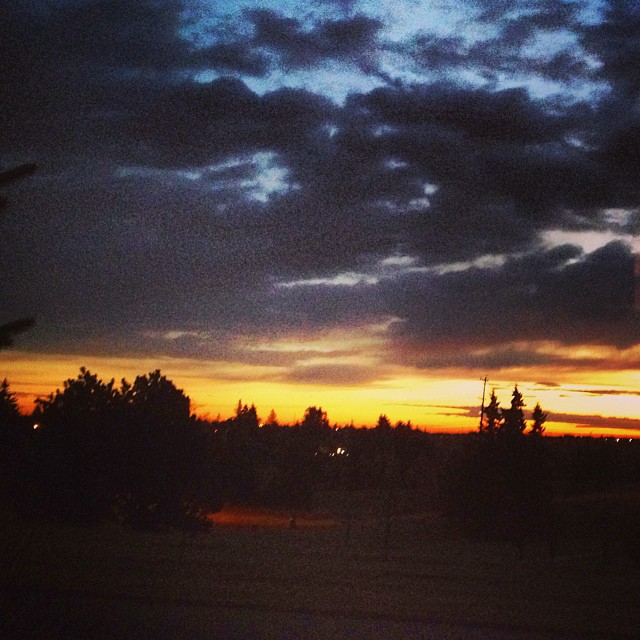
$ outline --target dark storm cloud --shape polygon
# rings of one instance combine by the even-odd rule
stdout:
[[[254,26],[253,45],[266,48],[279,56],[284,66],[288,68],[306,67],[323,63],[329,60],[342,60],[357,64],[362,68],[367,68],[371,64],[367,61],[368,55],[376,48],[376,37],[383,25],[380,21],[362,15],[346,18],[321,22],[310,29],[305,29],[300,21],[294,18],[285,17],[275,11],[267,10],[255,10],[247,13]]]
[[[495,336],[495,341],[491,350],[480,353],[469,353],[468,347],[461,348],[452,341],[445,344],[444,349],[436,348],[424,353],[417,352],[412,355],[402,351],[402,360],[415,366],[432,370],[445,369],[476,369],[480,371],[490,371],[494,372],[512,368],[520,368],[548,366],[560,363],[573,366],[574,362],[547,354],[532,353],[530,349],[504,348],[499,344],[500,336]],[[433,342],[437,347],[440,343]]]
[[[473,71],[492,84],[498,83],[500,75],[534,74],[542,79],[558,82],[569,83],[587,79],[595,79],[595,73],[583,54],[570,50],[563,50],[556,52],[546,52],[537,56],[523,56],[513,41],[511,50],[506,46],[509,40],[516,40],[515,34],[502,34],[495,38],[487,39],[470,46],[464,38],[452,36],[440,37],[427,33],[420,33],[403,45],[392,47],[398,52],[408,57],[418,70],[437,73]],[[524,29],[527,35],[521,34],[524,42],[535,37],[528,24]]]
[[[372,322],[386,316],[387,306],[381,297],[379,289],[374,286],[361,284],[354,286],[300,286],[289,289],[279,289],[276,293],[277,306],[280,319],[285,322],[296,323],[310,327],[351,327],[355,329],[364,322]]]
[[[488,142],[497,141],[507,141],[522,144],[542,143],[556,138],[561,129],[561,118],[546,112],[543,106],[532,101],[524,89],[511,89],[497,92],[480,89],[470,90],[448,83],[444,83],[397,89],[377,89],[364,96],[355,96],[352,101],[354,108],[359,108],[371,114],[375,121],[392,126],[407,127],[427,124],[457,133],[463,136]]]
[[[354,127],[353,120],[361,114],[349,104],[344,115],[352,119],[330,145],[318,128],[333,120],[325,103],[308,93],[273,92],[261,100],[238,81],[221,79],[208,86],[188,82],[164,88],[133,82],[113,83],[98,96],[107,103],[81,127],[87,143],[96,135],[106,144],[123,135],[123,151],[132,160],[151,163],[198,164],[225,154],[268,148],[297,153],[286,158],[294,177],[319,186],[315,192],[350,202],[375,199],[373,189],[386,185],[406,201],[419,195],[420,181],[432,177],[464,182],[463,191],[468,194],[475,186],[467,184],[475,175],[476,188],[484,191],[491,179],[501,175],[500,191],[525,195],[567,166],[565,173],[571,176],[586,173],[574,170],[571,161],[555,158],[556,166],[547,169],[551,155],[562,155],[557,150],[523,153],[515,149],[487,149],[486,154],[477,148],[486,142],[519,144],[560,139],[562,119],[551,117],[521,90],[498,92],[461,90],[452,85],[424,86],[405,92],[374,93],[362,100],[373,110],[373,122],[398,127],[397,135],[376,139],[366,121]],[[406,155],[415,153],[407,169],[395,172],[381,166],[387,156]],[[334,34],[331,48],[339,53],[344,49],[335,45],[343,28],[365,34],[366,30],[336,22],[330,29],[327,22],[319,31]],[[588,173],[581,181],[578,177],[574,190],[581,193],[585,185],[594,183]],[[478,175],[476,169],[489,162],[488,175]],[[269,21],[287,20],[269,12]],[[455,197],[451,207],[461,208]],[[470,137],[475,146],[459,137]],[[127,144],[132,137],[138,141],[135,145]],[[322,57],[322,46],[314,49]],[[173,58],[184,61],[184,53]]]
[[[358,2],[358,0],[312,0],[312,4],[320,5],[320,6],[328,4],[335,5],[336,8],[341,9],[348,11],[352,10]]]
[[[123,334],[140,330],[208,325],[210,321],[222,331],[232,328],[246,329],[259,320],[264,284],[264,264],[261,258],[259,239],[230,220],[212,214],[210,197],[188,180],[175,181],[123,178],[117,181],[84,182],[62,187],[49,183],[33,184],[23,200],[14,200],[11,215],[4,224],[3,237],[7,241],[0,250],[5,268],[2,283],[3,312],[12,315],[33,312],[41,321],[31,337],[40,331],[54,333],[57,340],[73,341],[89,332],[117,331]]]
[[[580,365],[579,361],[564,354],[545,353],[537,354],[509,344],[518,341],[556,341],[562,344],[609,344],[623,348],[640,342],[640,320],[633,309],[633,261],[627,248],[616,242],[574,261],[566,259],[575,254],[575,249],[562,247],[546,253],[538,253],[508,260],[503,266],[492,269],[475,269],[434,277],[405,276],[412,280],[389,294],[395,298],[400,290],[405,294],[391,304],[406,321],[397,325],[398,338],[407,341],[401,356],[414,363],[439,367],[467,365],[494,368],[541,364],[559,364]],[[618,365],[593,361],[590,366],[608,368]],[[444,355],[437,351],[438,345],[444,345]]]
[[[403,227],[410,250],[419,252],[425,260],[436,261],[527,248],[540,228],[563,227],[575,223],[576,217],[567,213],[577,210],[586,224],[605,201],[610,188],[604,177],[614,180],[609,169],[586,149],[570,143],[566,138],[593,119],[592,109],[586,106],[567,106],[560,113],[554,106],[533,100],[522,88],[494,92],[482,89],[466,89],[448,83],[402,88],[384,88],[350,98],[345,108],[351,119],[343,137],[335,137],[343,152],[349,151],[350,167],[356,167],[359,184],[371,173],[370,185],[394,185],[405,205],[423,195],[418,192],[429,182],[436,188],[427,205],[411,207],[405,212]],[[392,169],[382,158],[393,159],[400,168]],[[349,190],[351,194],[358,193],[356,180]],[[349,130],[360,134],[347,136]],[[348,169],[340,175],[350,176]]]
[[[323,385],[356,386],[360,384],[372,382],[377,379],[375,368],[368,366],[362,366],[343,364],[324,364],[322,365],[316,365],[294,366],[283,376],[278,376],[277,379],[281,381],[305,384]]]
[[[638,97],[640,93],[640,11],[636,3],[614,0],[606,4],[604,21],[584,28],[581,33],[581,45],[600,61],[598,76],[608,84],[611,90],[601,102],[597,119],[587,140],[596,150],[594,154],[602,166],[607,179],[615,188],[615,196],[612,192],[611,198],[620,202],[621,206],[636,207],[638,200],[637,184],[640,173],[640,154],[637,147],[640,142],[640,112],[638,108]]]
[[[165,342],[169,351],[183,355],[206,351],[199,333],[205,327],[220,354],[234,331],[267,335],[396,318],[397,355],[421,366],[508,366],[550,363],[553,356],[526,353],[506,343],[532,339],[629,345],[640,341],[637,322],[629,315],[632,286],[629,251],[616,244],[587,256],[570,247],[545,252],[538,235],[546,230],[607,228],[601,210],[614,207],[637,207],[640,200],[640,116],[635,102],[638,86],[638,15],[613,2],[604,23],[585,27],[572,4],[536,2],[525,15],[507,10],[512,3],[476,3],[476,10],[495,11],[496,36],[471,44],[463,36],[442,38],[426,33],[402,43],[387,43],[381,21],[360,15],[305,22],[282,11],[257,10],[242,14],[234,24],[194,25],[180,2],[90,1],[31,5],[10,1],[3,15],[0,57],[12,63],[3,67],[2,165],[34,159],[42,166],[35,178],[15,191],[3,231],[3,312],[43,318],[27,341],[61,345],[102,344],[104,348],[143,350],[157,347],[158,337],[135,341],[139,331],[192,330],[191,338]],[[312,86],[304,89],[268,85],[269,74],[341,63],[381,79],[380,55],[409,52],[418,70],[440,73],[409,84],[398,81],[367,92],[353,90],[341,105]],[[391,255],[413,256],[421,267],[477,258],[486,254],[517,254],[500,267],[450,272],[420,270],[383,278],[379,285],[280,287],[282,283],[358,270],[374,274],[381,260]],[[499,88],[496,76],[508,72],[567,82],[599,80],[611,87],[610,95],[593,98],[537,97],[530,88]],[[572,31],[582,47],[603,65],[590,65],[573,45],[539,56],[522,53],[537,38],[561,29]],[[491,81],[480,87],[462,83],[453,71],[477,72]],[[489,356],[466,353],[473,345],[505,344]],[[637,231],[637,218],[628,220],[626,230]],[[248,77],[267,83],[259,92]],[[208,81],[197,75],[204,70],[215,79]]]
[[[7,0],[4,4],[2,53],[15,63],[13,68],[16,75],[46,65],[52,69],[56,67],[68,69],[72,67],[81,72],[91,65],[119,70],[126,68],[169,68],[185,57],[185,46],[178,29],[182,26],[181,11],[184,3],[178,0],[139,0],[135,3],[124,0],[90,0],[75,2],[52,1],[48,2],[38,1],[27,3],[16,0]]]
[[[583,254],[577,247],[565,246],[512,259],[494,268],[473,268],[445,274],[419,272],[398,274],[375,285],[339,286],[302,286],[280,290],[277,307],[280,321],[301,322],[308,327],[357,327],[359,323],[393,317],[399,318],[392,326],[391,349],[397,362],[431,368],[475,368],[492,371],[514,367],[557,365],[578,367],[585,364],[581,357],[554,350],[532,351],[527,341],[571,345],[588,344],[627,347],[640,342],[640,319],[633,310],[633,261],[628,249],[621,244],[613,243],[591,254]],[[603,358],[588,360],[588,366],[605,370],[619,368],[620,363]],[[640,366],[639,362],[625,361],[625,366]]]
[[[4,151],[20,157],[26,154],[36,155],[41,163],[45,155],[58,163],[68,162],[76,154],[94,155],[97,129],[111,132],[117,138],[120,113],[124,95],[147,100],[149,90],[164,78],[170,77],[187,66],[190,52],[184,40],[179,36],[181,3],[168,0],[164,2],[141,1],[133,3],[116,0],[90,0],[83,2],[42,2],[26,3],[10,0],[3,5],[0,46],[0,59],[7,62],[0,71],[3,90],[3,106],[0,127]],[[103,154],[113,141],[105,134],[107,144],[100,146]]]
[[[530,242],[532,233],[554,220],[561,227],[563,210],[581,206],[589,215],[589,208],[602,203],[605,192],[600,167],[589,153],[567,144],[561,137],[574,128],[578,112],[574,107],[561,116],[548,113],[518,89],[495,93],[438,85],[406,90],[381,90],[353,99],[341,110],[317,95],[301,90],[282,89],[258,96],[237,79],[225,78],[206,85],[185,82],[154,92],[150,99],[127,105],[118,116],[94,128],[95,136],[111,138],[110,153],[116,153],[120,136],[120,161],[180,167],[219,162],[230,156],[261,151],[275,152],[300,190],[272,207],[269,216],[297,234],[289,216],[304,210],[310,224],[320,221],[323,238],[334,229],[336,238],[346,238],[344,232],[365,243],[385,230],[378,248],[388,251],[394,244],[421,238],[424,248],[441,247],[445,257],[466,256],[491,248],[507,250]],[[385,209],[390,202],[400,213],[423,196],[424,185],[430,181],[438,188],[429,208],[412,205],[402,224]],[[470,226],[489,235],[475,244],[468,244]]]
[[[136,113],[130,118],[123,116],[122,130],[125,140],[133,138],[139,141],[138,146],[122,150],[129,160],[153,165],[184,166],[197,166],[215,162],[233,155],[269,150],[277,152],[303,148],[314,143],[313,138],[321,134],[322,127],[330,121],[335,109],[326,98],[303,90],[284,88],[259,96],[238,79],[225,77],[208,84],[186,82],[174,85],[156,93],[153,100],[137,106]]]
[[[268,58],[258,52],[252,51],[244,45],[240,43],[227,43],[221,42],[210,46],[201,51],[197,58],[206,67],[227,72],[235,72],[252,76],[262,76],[266,75],[269,69],[270,65]]]
[[[489,33],[497,32],[488,37],[478,39],[472,44],[462,36],[450,36],[440,37],[426,32],[418,33],[406,42],[394,46],[397,51],[407,56],[420,69],[436,72],[472,71],[495,84],[501,76],[510,75],[534,74],[540,78],[561,82],[572,82],[591,78],[594,74],[586,59],[585,52],[577,49],[572,41],[571,33],[580,33],[583,25],[579,20],[579,4],[552,1],[517,3],[488,3],[477,17],[478,22],[487,24]],[[550,48],[544,39],[554,38],[554,46]]]
[[[575,424],[575,427],[587,430],[595,428],[603,428],[623,430],[626,429],[640,429],[640,420],[631,418],[623,418],[595,415],[587,415],[563,413],[555,413],[549,412],[548,417],[549,421]]]
[[[551,28],[559,28],[574,20],[581,8],[581,4],[572,0],[471,0],[470,5],[475,7],[480,11],[478,20],[489,23],[504,21],[512,21],[514,16],[524,9],[523,21]]]
[[[588,395],[592,395],[599,396],[604,395],[617,396],[621,395],[628,396],[640,396],[640,392],[638,391],[627,389],[572,389],[572,393],[576,393]]]
[[[585,28],[582,33],[582,43],[586,50],[596,55],[602,64],[600,73],[614,89],[614,99],[626,99],[631,96],[637,96],[640,86],[640,68],[638,64],[640,60],[640,8],[637,3],[626,0],[610,0],[606,5],[603,21]]]

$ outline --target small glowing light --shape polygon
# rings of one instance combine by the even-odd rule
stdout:
[[[34,425],[33,423],[33,429],[36,430],[40,428],[40,424],[39,423],[35,423]]]

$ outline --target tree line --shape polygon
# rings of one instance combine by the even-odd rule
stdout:
[[[544,437],[545,414],[536,404],[529,427],[525,421],[522,393],[514,386],[510,405],[502,410],[493,391],[477,432],[462,435],[430,434],[381,414],[374,429],[332,425],[325,409],[310,405],[299,423],[280,426],[274,411],[261,423],[256,407],[239,402],[231,419],[208,421],[193,416],[188,396],[157,370],[137,377],[133,382],[104,381],[83,367],[76,378],[65,381],[62,388],[37,402],[32,415],[23,416],[6,379],[0,386],[0,500],[28,517],[80,522],[114,519],[133,526],[150,528],[207,526],[207,515],[229,503],[302,510],[315,507],[320,496],[332,495],[331,508],[347,521],[366,506],[385,516],[405,510],[439,510],[470,536],[521,543],[531,537],[546,538],[553,524],[553,503],[558,496],[600,491],[640,482],[640,453],[637,442]]]
[[[320,488],[340,488],[381,484],[375,478],[384,456],[378,445],[365,436],[366,429],[342,428],[330,424],[326,411],[313,405],[307,408],[301,421],[291,426],[281,426],[273,409],[263,424],[254,405],[238,403],[233,417],[226,420],[204,421],[191,413],[190,398],[158,370],[137,377],[133,382],[105,380],[83,367],[76,378],[65,380],[62,388],[37,401],[31,416],[22,415],[6,379],[0,386],[0,462],[4,471],[0,484],[1,497],[29,516],[83,522],[112,518],[137,526],[152,527],[205,525],[207,515],[227,502],[298,509],[311,507],[314,492]],[[380,416],[375,433],[413,432],[411,425],[400,422],[393,429],[387,416]]]
[[[15,398],[5,380],[0,391],[0,411],[3,437],[2,450],[5,472],[2,490],[6,496],[27,513],[36,517],[52,517],[73,521],[93,520],[110,515],[129,522],[177,522],[187,519],[196,520],[203,510],[214,508],[215,493],[209,473],[210,441],[191,415],[189,398],[159,371],[138,376],[132,384],[123,379],[118,386],[113,380],[105,382],[83,367],[77,378],[65,381],[64,386],[44,399],[39,399],[31,416],[20,416]]]
[[[523,397],[516,384],[513,389],[510,407],[505,409],[500,407],[500,403],[493,388],[489,403],[486,407],[482,406],[479,431],[490,437],[497,436],[516,437],[525,433],[527,426],[523,409],[525,405]],[[543,411],[539,401],[532,411],[532,422],[529,428],[528,434],[535,437],[543,435],[548,414]]]

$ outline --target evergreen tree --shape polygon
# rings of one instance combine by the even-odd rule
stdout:
[[[481,428],[481,432],[493,437],[500,429],[503,416],[503,412],[494,390],[492,390],[489,403],[484,412],[484,419]]]
[[[509,436],[517,436],[522,435],[526,427],[523,408],[525,405],[522,394],[518,389],[516,384],[512,393],[511,407],[503,412],[504,417],[504,421],[500,429],[500,433]]]
[[[542,436],[545,430],[544,424],[547,419],[547,413],[543,412],[543,411],[539,403],[537,403],[532,413],[532,418],[533,422],[531,426],[529,434],[533,436]]]
[[[25,465],[28,456],[30,439],[33,431],[30,420],[26,417],[21,415],[15,394],[10,391],[8,380],[4,379],[0,385],[0,499],[7,497],[15,498],[20,495],[25,483],[23,482]]]
[[[205,433],[190,416],[190,398],[157,370],[146,375],[138,376],[128,391],[127,413],[129,417],[129,428],[125,443],[128,456],[125,479],[128,498],[123,507],[131,520],[145,526],[155,526],[192,524],[198,520],[200,512],[213,496],[207,480],[210,460],[209,444]]]
[[[257,430],[259,425],[256,406],[252,404],[250,408],[247,404],[243,405],[241,400],[239,400],[235,412],[235,417],[233,420],[234,425],[241,430],[249,432]]]
[[[175,426],[179,428],[190,421],[190,400],[181,389],[176,388],[172,381],[166,378],[158,369],[146,375],[138,376],[131,387],[123,380],[123,387],[126,387],[129,404],[135,416],[149,423],[157,425],[161,424],[167,428]]]
[[[116,454],[114,423],[121,396],[113,381],[106,383],[83,367],[76,379],[69,379],[64,382],[63,390],[58,390],[46,399],[37,399],[38,420],[41,426],[36,435],[32,470],[34,487],[35,510],[57,518],[82,521],[98,518],[106,512],[115,488],[120,485],[121,471],[120,459]]]
[[[381,414],[379,417],[375,429],[382,431],[389,431],[391,428],[391,424],[386,414]]]
[[[24,451],[27,439],[26,423],[26,419],[20,412],[15,394],[10,391],[9,384],[6,378],[0,383],[0,456],[4,462],[5,455],[9,460]],[[3,472],[8,473],[6,466]]]
[[[20,420],[21,416],[17,401],[15,394],[10,391],[7,379],[5,378],[0,385],[0,425],[9,424],[13,424]]]
[[[327,412],[322,410],[322,408],[313,406],[306,409],[304,417],[301,426],[305,429],[312,431],[325,431],[330,430],[330,426],[327,415]]]
[[[78,378],[65,381],[63,389],[38,402],[37,411],[41,427],[34,435],[31,483],[33,487],[33,509],[59,518],[84,521],[102,517],[110,512],[129,522],[144,526],[191,525],[199,520],[203,512],[218,499],[212,482],[210,437],[190,416],[190,399],[158,370],[136,378],[132,385],[123,380],[120,389],[112,381],[106,383],[83,367]]]

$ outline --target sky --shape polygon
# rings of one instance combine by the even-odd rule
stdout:
[[[9,205],[0,212],[0,323],[33,316],[37,324],[0,355],[0,375],[7,378],[26,410],[85,366],[105,379],[131,378],[159,368],[191,397],[195,412],[210,417],[231,415],[239,399],[256,405],[263,418],[273,408],[282,423],[299,420],[308,406],[322,406],[333,423],[373,424],[381,413],[429,429],[472,430],[477,426],[484,376],[505,407],[517,382],[530,411],[538,401],[549,414],[548,433],[640,435],[640,304],[636,303],[635,253],[640,250],[640,12],[636,2],[617,0],[463,0],[453,3],[436,0],[226,0],[5,0],[0,18],[0,85],[0,169],[36,161],[37,172],[2,189]]]

